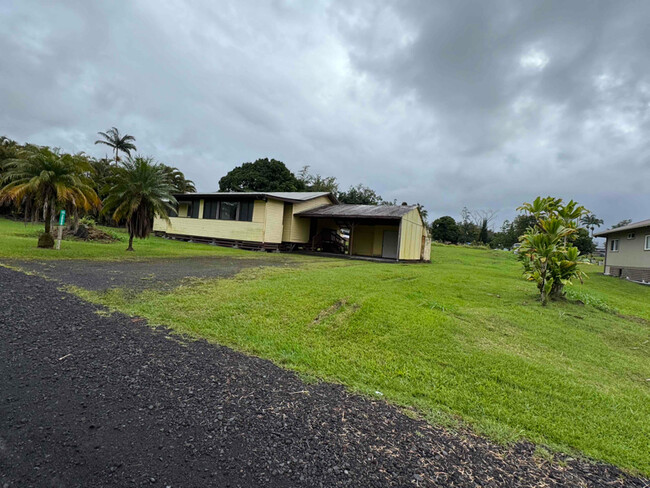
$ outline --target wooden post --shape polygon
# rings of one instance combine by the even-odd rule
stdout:
[[[353,221],[350,226],[350,230],[349,247],[349,251],[348,253],[351,257],[352,255],[353,237],[354,233],[354,229],[355,225]]]

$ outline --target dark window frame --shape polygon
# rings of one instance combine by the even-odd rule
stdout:
[[[254,207],[254,200],[245,200],[240,202],[239,203],[237,216],[237,220],[243,222],[252,222]],[[244,210],[244,205],[246,205],[247,210]]]
[[[195,202],[193,201],[189,203],[187,214],[187,218],[192,218],[199,219],[200,203],[199,201]]]
[[[204,200],[203,213],[203,219],[210,220],[217,220],[219,213],[219,201],[211,200]],[[212,209],[212,216],[207,212]]]
[[[221,201],[219,205],[218,212],[218,220],[231,221],[237,221],[239,210],[239,201]],[[234,205],[234,213],[231,218],[223,218],[222,213],[224,210],[230,207],[231,211],[233,208],[231,205]]]

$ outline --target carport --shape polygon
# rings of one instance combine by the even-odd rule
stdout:
[[[356,256],[379,258],[398,261],[429,261],[430,240],[419,210],[416,206],[399,205],[362,205],[341,204],[325,206],[301,212],[295,215],[301,218],[310,219],[310,236],[309,249]]]

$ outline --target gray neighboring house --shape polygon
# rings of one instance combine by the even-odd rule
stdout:
[[[603,231],[594,234],[595,237],[606,237],[606,249],[604,273],[608,275],[631,280],[637,282],[650,284],[650,219]]]

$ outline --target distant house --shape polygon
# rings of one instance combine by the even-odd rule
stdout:
[[[398,261],[430,261],[430,239],[419,210],[416,206],[341,205],[332,194],[325,192],[243,192],[239,193],[191,193],[174,195],[178,202],[177,212],[169,216],[169,222],[157,217],[154,222],[154,232],[158,235],[179,239],[247,249],[292,251],[297,250],[316,251],[365,257],[380,258]]]
[[[638,282],[650,283],[650,219],[603,231],[594,234],[595,237],[606,237],[605,274],[623,278]]]

